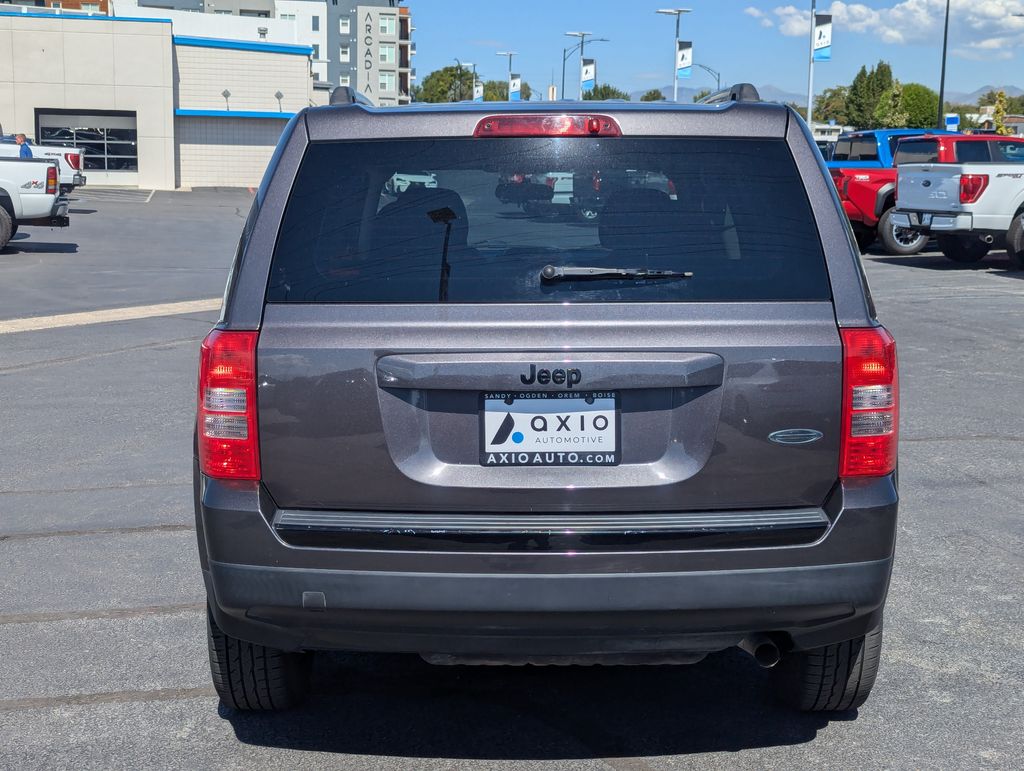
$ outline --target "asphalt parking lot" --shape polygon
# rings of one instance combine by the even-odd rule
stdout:
[[[1024,710],[1024,356],[1024,271],[1013,271],[1002,253],[966,269],[932,253],[902,259],[873,254],[864,259],[880,315],[899,341],[902,380],[901,519],[896,567],[889,600],[882,668],[873,696],[860,711],[831,719],[790,713],[769,700],[766,673],[737,651],[684,668],[433,668],[413,656],[320,656],[312,699],[300,710],[280,715],[239,715],[219,707],[209,681],[191,497],[191,441],[197,348],[218,312],[166,304],[203,300],[215,308],[251,197],[246,191],[204,191],[118,198],[86,193],[72,204],[71,229],[24,229],[0,255],[0,698],[0,767],[207,768],[574,768],[763,767],[1024,768],[1020,720]],[[135,319],[95,323],[102,315],[59,320],[34,331],[15,331],[11,320],[154,305]]]

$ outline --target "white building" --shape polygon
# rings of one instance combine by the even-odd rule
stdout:
[[[232,40],[184,34],[170,19],[0,11],[0,122],[8,132],[22,132],[43,144],[68,144],[85,148],[85,171],[90,185],[107,184],[163,189],[199,186],[257,186],[287,119],[314,101],[310,46],[282,42]]]

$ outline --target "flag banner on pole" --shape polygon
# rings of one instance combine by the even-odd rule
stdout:
[[[692,73],[693,53],[692,42],[688,41],[677,41],[676,64],[676,78],[690,78]]]
[[[596,84],[596,59],[583,59],[581,66],[581,85],[584,92],[592,90]]]
[[[518,74],[511,74],[509,78],[509,101],[521,101],[521,76]]]
[[[813,61],[831,61],[832,33],[832,16],[828,14],[815,14],[815,25],[813,49]]]
[[[484,89],[482,81],[476,80],[473,87],[473,101],[478,102],[482,102],[484,98]]]

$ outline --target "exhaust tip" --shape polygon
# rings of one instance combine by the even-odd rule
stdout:
[[[994,241],[994,237],[990,233],[979,237],[984,243],[988,244],[992,244]]]
[[[752,657],[758,665],[764,668],[771,668],[778,664],[781,659],[781,652],[778,647],[769,637],[762,635],[755,635],[742,641],[738,646]]]
[[[778,664],[781,658],[780,652],[777,646],[773,643],[769,641],[760,644],[754,649],[753,656],[758,665],[764,668],[771,668]]]

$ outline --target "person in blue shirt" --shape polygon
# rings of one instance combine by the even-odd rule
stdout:
[[[21,133],[15,135],[15,142],[20,146],[19,153],[19,158],[32,158],[32,154],[30,146],[28,145],[26,135]]]

